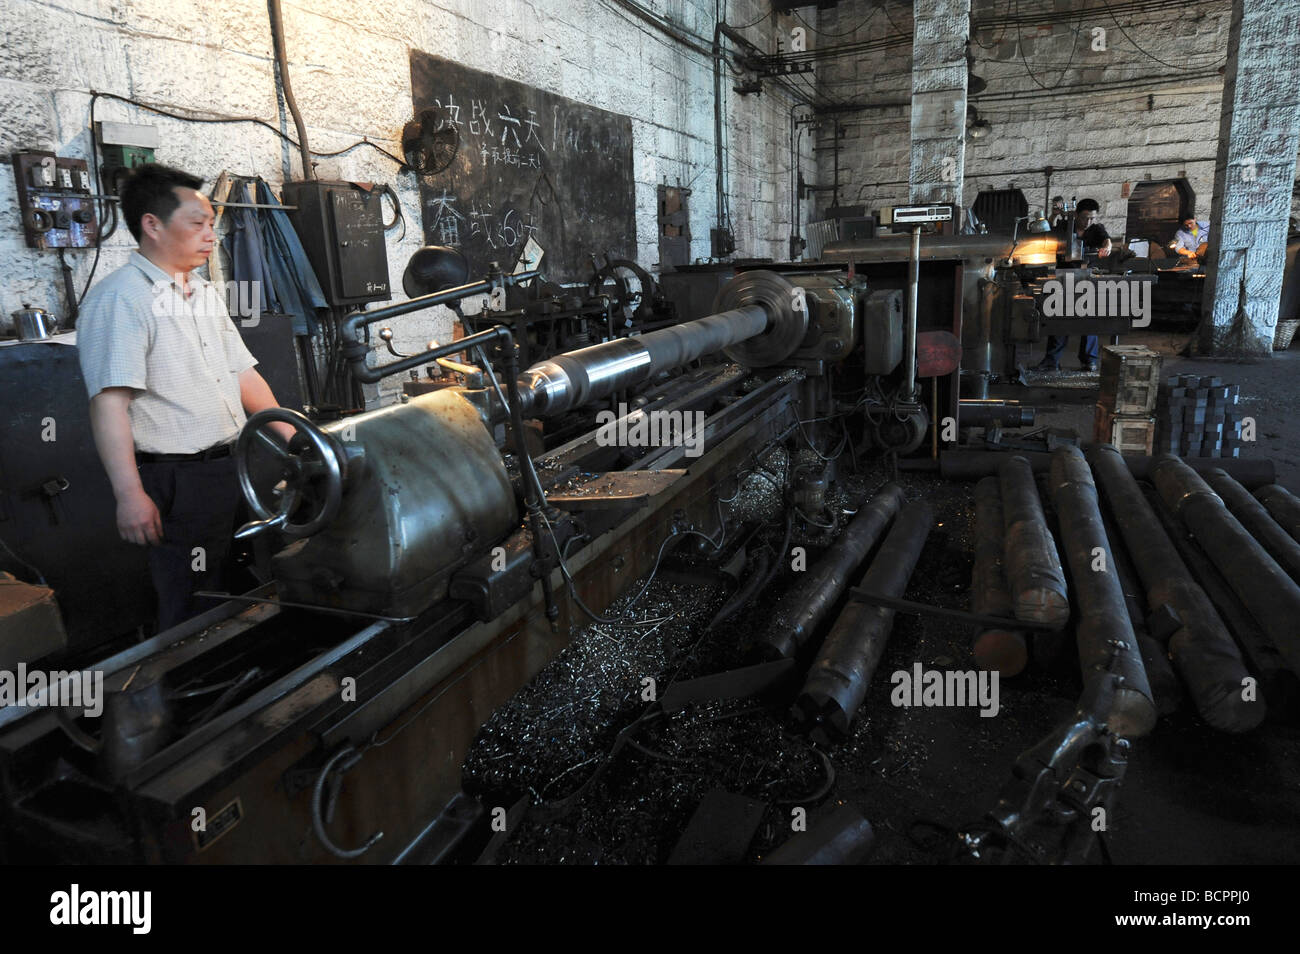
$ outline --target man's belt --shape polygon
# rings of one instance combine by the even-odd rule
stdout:
[[[228,442],[192,454],[165,454],[140,451],[136,450],[136,457],[137,463],[155,463],[204,461],[220,459],[228,456],[233,452],[234,442]]]

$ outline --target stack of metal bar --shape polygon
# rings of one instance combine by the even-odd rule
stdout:
[[[1242,415],[1238,407],[1239,385],[1226,385],[1221,377],[1180,374],[1169,377],[1160,387],[1156,405],[1157,434],[1156,451],[1183,457],[1239,457],[1242,445]]]

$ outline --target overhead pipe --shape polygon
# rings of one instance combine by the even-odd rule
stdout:
[[[311,180],[316,178],[312,161],[305,124],[293,93],[288,66],[284,35],[283,16],[280,0],[268,0],[270,23],[276,62],[278,67],[286,106],[289,110],[295,125],[301,157],[304,179]]]
[[[1176,456],[1161,455],[1154,466],[1154,481],[1162,499],[1194,536],[1199,546],[1211,560],[1285,659],[1290,669],[1300,676],[1300,588],[1282,568],[1228,510],[1221,499],[1200,476]]]
[[[1153,614],[1163,607],[1171,608],[1180,625],[1168,638],[1170,656],[1204,722],[1224,732],[1244,732],[1259,726],[1267,711],[1261,694],[1257,702],[1243,699],[1242,690],[1248,671],[1235,642],[1205,591],[1199,586],[1118,451],[1110,445],[1098,445],[1089,450],[1089,460],[1145,590],[1147,609]]]
[[[1055,450],[1048,479],[1070,568],[1079,611],[1076,636],[1081,674],[1086,686],[1096,680],[1121,676],[1123,681],[1116,687],[1107,721],[1114,733],[1125,738],[1147,735],[1155,725],[1157,714],[1149,683],[1118,576],[1115,560],[1101,519],[1095,482],[1082,452],[1074,446]]]

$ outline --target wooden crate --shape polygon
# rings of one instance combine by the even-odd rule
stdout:
[[[1117,415],[1099,402],[1095,408],[1094,441],[1098,443],[1109,443],[1122,453],[1151,455],[1153,449],[1156,427],[1156,419],[1151,416]]]
[[[1163,358],[1160,354],[1142,345],[1112,345],[1103,348],[1100,364],[1100,390],[1098,402],[1113,414],[1129,416],[1147,416],[1155,410]]]

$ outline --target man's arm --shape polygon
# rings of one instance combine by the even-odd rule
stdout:
[[[268,384],[254,367],[250,367],[238,375],[242,407],[249,416],[259,411],[279,406]],[[286,443],[294,436],[295,430],[292,425],[282,422],[273,422],[271,426],[282,436]]]
[[[134,443],[127,410],[133,397],[132,389],[125,387],[108,387],[97,393],[90,403],[90,418],[95,444],[111,483],[117,504],[116,520],[119,532],[124,540],[140,545],[157,544],[162,540],[161,518],[155,503],[144,491],[136,465]]]

